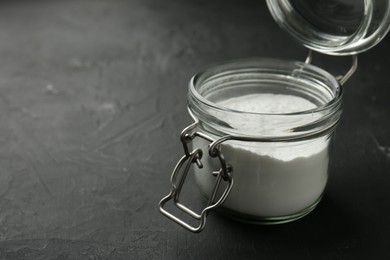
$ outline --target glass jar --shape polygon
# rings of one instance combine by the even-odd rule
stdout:
[[[197,232],[203,229],[208,211],[218,207],[229,216],[245,222],[258,223],[282,223],[291,221],[301,217],[313,210],[321,198],[327,183],[330,151],[329,147],[342,110],[342,91],[339,82],[331,75],[322,69],[306,63],[273,59],[250,59],[226,63],[212,67],[194,76],[190,82],[188,100],[188,109],[195,123],[183,131],[182,138],[186,154],[178,164],[172,176],[172,192],[160,202],[160,211],[191,231]],[[197,214],[180,203],[179,197],[182,186],[192,163],[199,165],[192,168],[198,186],[209,202],[202,214]],[[199,227],[193,227],[163,209],[165,202],[173,198],[176,205],[190,215],[200,220]],[[221,179],[229,183],[225,189],[220,187]],[[183,166],[184,173],[179,172]],[[192,143],[192,149],[187,145]],[[186,167],[182,165],[187,161]]]
[[[377,44],[390,29],[390,0],[328,0],[324,1],[296,0],[266,0],[269,10],[278,24],[309,50],[309,55],[305,62],[270,59],[251,59],[234,61],[215,66],[195,75],[190,82],[188,98],[188,111],[195,122],[184,129],[181,135],[184,150],[184,154],[175,167],[171,177],[172,191],[160,201],[160,212],[169,218],[192,232],[200,232],[205,226],[207,214],[217,208],[228,216],[244,222],[269,224],[289,222],[304,216],[313,210],[320,201],[326,187],[332,139],[342,111],[342,86],[357,68],[357,54],[367,50]],[[352,68],[343,76],[335,77],[323,70],[310,64],[312,51],[333,55],[352,55]],[[208,200],[206,207],[199,214],[180,202],[180,193],[189,171],[195,176],[195,180],[201,192]],[[165,209],[164,205],[172,199],[175,206],[189,216],[199,221],[199,225],[192,225]]]
[[[216,140],[226,136],[232,136],[231,140],[221,141],[219,149],[230,166],[234,184],[220,210],[232,217],[246,222],[267,223],[279,223],[291,221],[301,217],[313,210],[321,198],[327,183],[330,151],[329,147],[342,110],[342,90],[337,80],[327,72],[307,63],[272,59],[250,59],[220,64],[194,76],[190,83],[188,101],[188,107],[191,113],[198,121],[196,130]],[[202,193],[208,197],[212,194],[216,177],[212,174],[220,169],[219,161],[206,155],[202,161],[203,168],[194,167],[195,179]],[[201,148],[204,154],[208,153],[210,142],[202,138],[193,138],[193,149]]]

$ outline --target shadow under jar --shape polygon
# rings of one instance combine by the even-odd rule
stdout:
[[[232,140],[223,141],[218,147],[225,160],[232,168],[231,172],[234,183],[229,194],[220,209],[229,216],[242,221],[258,223],[281,223],[291,221],[301,217],[313,210],[321,198],[327,183],[331,141],[342,110],[342,90],[337,80],[325,71],[307,63],[272,59],[252,59],[220,64],[194,76],[190,83],[188,107],[193,116],[198,119],[197,130],[216,140],[224,136],[233,136]],[[216,177],[211,173],[218,172],[221,166],[218,160],[209,156],[202,158],[203,168],[193,167],[197,185],[206,197],[213,193]],[[208,154],[210,142],[202,138],[193,138],[193,148],[201,148],[204,154]],[[222,196],[222,191],[219,191],[218,197]]]

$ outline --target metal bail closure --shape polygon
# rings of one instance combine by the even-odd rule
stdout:
[[[197,119],[196,122],[184,129],[181,135],[181,142],[182,140],[185,155],[180,159],[175,167],[171,176],[171,192],[161,200],[159,204],[159,209],[162,214],[188,230],[195,233],[201,232],[205,226],[208,213],[212,210],[220,206],[226,199],[233,185],[232,172],[232,168],[228,165],[227,165],[221,152],[216,146],[209,146],[209,156],[218,158],[221,164],[221,170],[212,173],[216,178],[215,186],[206,207],[199,214],[190,209],[186,206],[180,203],[180,194],[186,178],[191,166],[195,163],[200,168],[204,167],[201,162],[202,154],[202,150],[198,148],[189,153],[188,147],[188,143],[197,137],[202,138],[212,143],[216,142],[211,137],[199,132],[188,133],[195,128],[197,124]],[[199,221],[199,225],[196,227],[191,225],[164,209],[165,204],[172,199],[176,207],[187,214],[191,217]],[[228,183],[220,198],[216,201],[216,197],[222,180]]]
[[[352,63],[350,68],[344,75],[340,75],[335,77],[340,84],[341,86],[345,84],[349,78],[353,75],[356,70],[358,66],[358,58],[356,54],[354,55],[352,55]],[[314,52],[310,49],[309,48],[308,54],[306,58],[305,63],[310,64],[312,61],[313,54],[311,53]]]

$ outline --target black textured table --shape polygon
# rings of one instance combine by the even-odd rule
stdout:
[[[390,255],[390,79],[390,39],[386,39],[373,49],[359,56],[359,69],[345,86],[343,119],[338,129],[327,192],[316,210],[304,218],[292,223],[274,226],[254,226],[231,221],[217,214],[210,214],[206,228],[201,234],[192,234],[162,216],[158,210],[158,201],[168,193],[170,173],[183,152],[179,139],[180,130],[191,122],[186,110],[187,83],[193,74],[208,65],[226,60],[256,56],[269,56],[304,61],[307,52],[275,24],[263,1],[244,0],[240,1],[153,0],[123,1],[86,0],[80,1],[0,1],[0,251],[0,259],[388,259]],[[313,63],[334,73],[344,73],[350,65],[350,58],[331,58],[315,54]]]

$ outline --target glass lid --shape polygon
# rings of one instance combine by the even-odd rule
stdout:
[[[390,0],[283,0],[267,0],[268,7],[273,17],[280,26],[291,34],[296,39],[306,47],[315,51],[331,55],[350,55],[359,53],[365,51],[374,46],[384,37],[389,30],[390,26]]]

